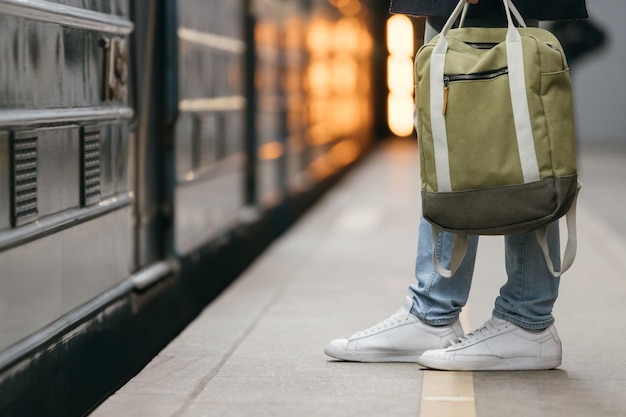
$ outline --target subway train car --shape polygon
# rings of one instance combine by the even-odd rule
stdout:
[[[272,241],[363,155],[384,130],[385,78],[384,28],[387,2],[355,0],[0,0],[0,416],[83,416],[136,373],[179,332]]]

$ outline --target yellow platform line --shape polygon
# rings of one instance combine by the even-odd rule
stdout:
[[[476,417],[473,377],[473,372],[456,372],[436,371],[424,370],[420,406],[420,417]],[[468,317],[466,313],[461,313],[461,322],[465,331],[469,331]]]

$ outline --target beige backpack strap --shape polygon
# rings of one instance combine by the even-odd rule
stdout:
[[[576,258],[577,246],[576,215],[576,208],[578,193],[582,185],[579,182],[574,200],[566,215],[566,223],[568,230],[568,240],[566,246],[560,271],[556,271],[550,257],[546,234],[547,236],[547,226],[541,227],[534,232],[539,245],[543,251],[547,266],[551,274],[555,277],[559,277],[570,268]]]
[[[444,268],[440,263],[437,257],[437,252],[436,248],[438,239],[443,230],[436,226],[431,225],[432,229],[433,255],[433,265],[438,274],[445,278],[449,278],[453,276],[456,271],[457,271],[467,252],[468,246],[468,235],[453,233],[454,241],[451,253],[450,264],[450,269]]]

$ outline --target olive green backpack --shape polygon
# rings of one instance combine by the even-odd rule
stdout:
[[[527,27],[511,0],[503,0],[509,28],[451,28],[460,14],[462,23],[469,3],[461,0],[439,35],[419,50],[415,60],[415,78],[416,122],[420,156],[423,216],[433,227],[433,241],[443,229],[456,234],[450,270],[443,268],[434,256],[435,265],[442,276],[451,276],[462,260],[467,246],[467,235],[497,235],[525,233],[534,230],[550,271],[557,277],[573,264],[576,250],[575,202],[579,188],[576,165],[576,145],[571,86],[567,62],[559,41],[547,30]],[[568,239],[561,270],[556,272],[549,257],[546,240],[546,225],[567,214]],[[511,13],[522,27],[515,28]]]

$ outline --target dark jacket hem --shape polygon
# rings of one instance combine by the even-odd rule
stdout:
[[[588,18],[585,0],[515,0],[514,3],[524,17],[528,19],[545,20],[566,20]],[[418,16],[432,16],[445,17],[449,16],[459,0],[390,0],[390,13],[403,14]],[[472,5],[469,10],[468,17],[480,19],[501,18],[504,12],[501,0],[482,0],[476,5]]]

